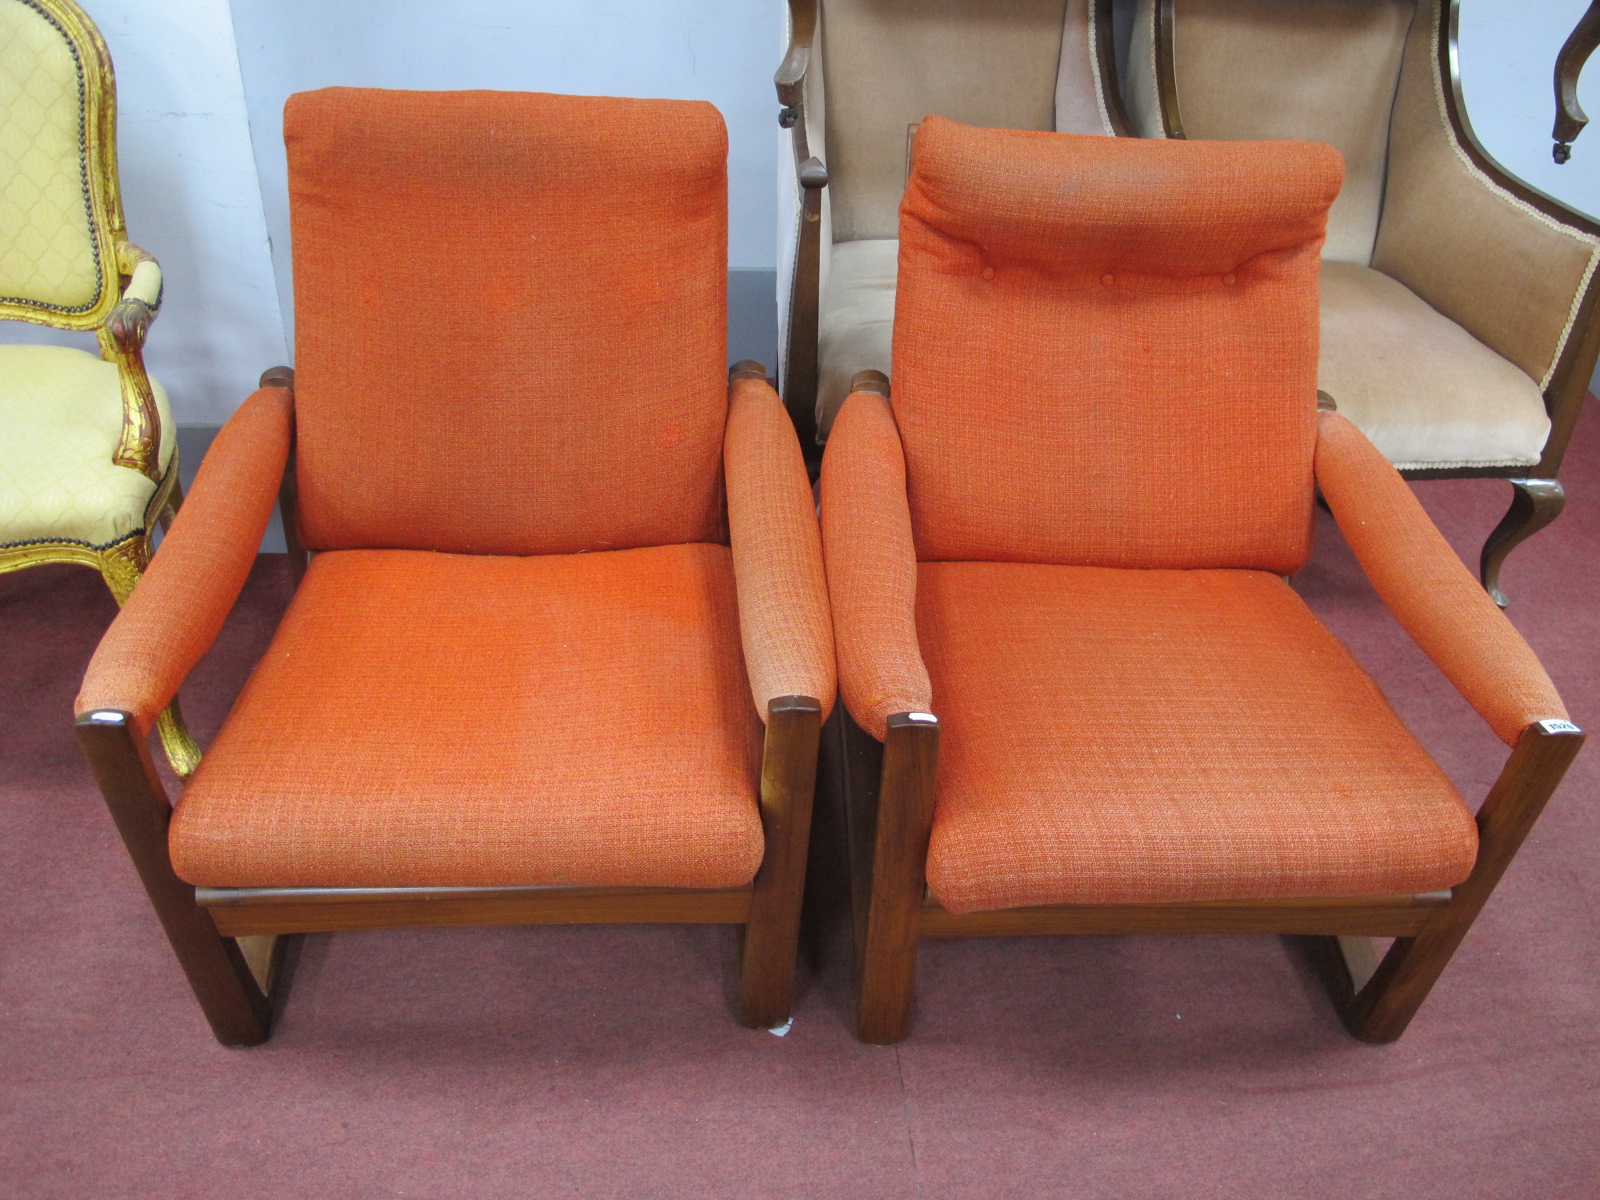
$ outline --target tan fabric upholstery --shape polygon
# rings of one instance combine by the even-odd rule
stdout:
[[[825,440],[840,406],[849,393],[851,378],[860,370],[878,370],[891,375],[891,353],[899,245],[898,239],[850,242],[824,249],[824,258],[832,259],[820,300],[817,416],[819,435]]]
[[[1061,32],[1061,43],[1055,95],[1055,131],[1107,135],[1114,133],[1104,96],[1105,81],[1100,77],[1096,45],[1097,38],[1095,0],[1067,0]]]
[[[0,345],[0,545],[43,539],[80,541],[92,546],[107,546],[145,527],[146,508],[157,486],[141,472],[112,463],[122,428],[123,403],[117,366],[84,351],[56,346]],[[165,389],[151,379],[163,434],[159,460],[164,474],[175,449],[174,426]]]
[[[58,307],[90,309],[99,301],[104,285],[96,267],[94,233],[84,187],[80,135],[81,110],[79,69],[63,33],[35,9],[21,3],[0,4],[0,298],[29,300]]]
[[[1166,128],[1162,117],[1156,60],[1156,0],[1136,0],[1128,56],[1123,75],[1123,99],[1135,134],[1142,137],[1166,137]]]
[[[1321,274],[1321,344],[1318,385],[1336,400],[1339,412],[1356,424],[1389,460],[1401,468],[1530,465],[1538,462],[1551,426],[1538,386],[1526,374],[1394,280],[1374,270],[1344,263],[1324,262]]]
[[[1345,186],[1330,215],[1325,258],[1368,265],[1383,203],[1386,142],[1405,39],[1415,8],[1414,0],[1342,0],[1338,3],[1309,3],[1305,0],[1177,0],[1173,28],[1176,82],[1183,131],[1189,139],[1303,139],[1330,142],[1345,156]]]
[[[1435,49],[1439,32],[1436,14],[1419,18],[1410,40],[1390,137],[1389,171],[1382,226],[1371,265],[1396,279],[1544,386],[1571,331],[1577,301],[1595,266],[1600,240],[1568,229],[1502,190],[1468,160],[1449,127]]]
[[[831,175],[833,238],[839,242],[896,237],[899,202],[907,176],[908,127],[932,113],[978,126],[1042,130],[1052,129],[1066,0],[827,0],[822,38],[828,69],[826,161]]]

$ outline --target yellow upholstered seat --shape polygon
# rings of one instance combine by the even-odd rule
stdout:
[[[52,540],[69,540],[100,550],[149,529],[158,484],[143,473],[112,462],[122,427],[123,402],[117,366],[86,352],[64,347],[0,344],[0,457],[0,548]],[[151,384],[160,417],[159,471],[164,479],[173,461],[176,445],[166,392],[152,379]]]

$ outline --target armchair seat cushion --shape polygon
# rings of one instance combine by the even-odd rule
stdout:
[[[138,470],[113,464],[123,425],[123,406],[118,367],[80,349],[45,345],[0,345],[0,498],[0,548],[40,540],[66,540],[104,548],[146,528],[147,510],[158,486]],[[172,462],[176,439],[165,389],[151,379],[162,428],[160,460],[163,475]]]
[[[748,884],[760,863],[764,844],[757,795],[761,731],[742,663],[730,551],[723,546],[694,544],[523,559],[393,550],[328,552],[315,557],[276,636],[179,802],[169,835],[173,864],[183,879],[203,886],[662,886],[718,888]]]
[[[1539,386],[1527,374],[1390,277],[1372,269],[1348,263],[1324,262],[1320,274],[1321,342],[1318,384],[1392,463],[1401,469],[1530,466],[1539,461],[1551,427]]]
[[[946,909],[965,912],[1026,906],[1409,894],[1451,887],[1469,875],[1476,856],[1476,824],[1449,781],[1402,725],[1377,687],[1280,578],[1260,571],[1139,570],[1003,563],[939,562],[919,565],[917,625],[943,730],[927,876],[930,888]]]
[[[849,393],[851,378],[862,370],[878,370],[890,375],[899,247],[898,239],[845,242],[822,249],[830,255],[825,293],[821,298],[818,323],[818,373],[819,389],[817,413],[819,436],[826,438],[838,411]]]

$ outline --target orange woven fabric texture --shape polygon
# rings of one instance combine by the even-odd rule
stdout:
[[[92,658],[75,705],[77,714],[103,709],[128,711],[145,734],[175,695],[185,677],[216,638],[249,573],[277,498],[287,459],[294,417],[291,393],[279,388],[262,388],[249,397],[228,420],[211,444],[188,496],[142,579],[104,636]]]
[[[831,620],[815,504],[796,432],[778,396],[764,380],[743,379],[732,384],[724,454],[728,515],[744,657],[757,710],[765,721],[769,701],[779,696],[807,695],[822,702],[825,720],[836,695],[835,658]]]
[[[868,392],[848,396],[836,419],[825,450],[821,476],[821,521],[828,587],[832,607],[842,698],[857,724],[881,741],[885,736],[888,715],[930,708],[929,678],[921,656],[915,618],[917,567],[906,494],[906,470],[893,414],[886,399]]]
[[[731,558],[728,548],[703,544],[524,559],[396,551],[334,552],[315,558],[276,636],[178,804],[169,837],[174,866],[191,883],[220,886],[471,886],[582,885],[726,887],[750,882],[764,848],[757,796],[761,728],[750,703],[740,656]]]
[[[413,92],[335,88],[291,97],[285,109],[295,266],[299,487],[305,542],[314,548],[410,548],[508,554],[557,553],[722,540],[721,453],[726,410],[726,131],[710,103],[483,92]]]
[[[928,563],[919,572],[918,622],[942,728],[935,820],[927,863],[929,885],[944,907],[960,912],[1063,903],[1127,903],[1416,893],[1453,886],[1470,874],[1476,855],[1476,824],[1448,780],[1400,723],[1377,687],[1278,576],[1249,571],[1143,571],[1000,563]]]
[[[1252,567],[1290,574],[1309,554],[1318,344],[1317,274],[1328,206],[1341,188],[1342,160],[1326,145],[1290,142],[1188,142],[975,129],[932,116],[920,126],[901,216],[900,270],[895,322],[893,407],[904,446],[918,556],[922,560],[992,560],[1139,567]]]
[[[1419,504],[1411,488],[1355,425],[1336,413],[1322,413],[1315,463],[1317,480],[1343,534],[1378,594],[1405,630],[1449,678],[1502,740],[1513,745],[1527,725],[1542,719],[1567,719],[1566,708],[1534,652],[1462,563]]]

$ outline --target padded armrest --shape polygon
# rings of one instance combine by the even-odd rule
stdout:
[[[108,317],[108,329],[118,346],[126,352],[140,350],[161,303],[163,287],[162,271],[157,260],[138,247],[123,241],[117,245],[119,268],[129,275],[129,281],[121,297]]]
[[[921,654],[915,619],[917,564],[907,497],[904,452],[888,400],[874,393],[856,392],[847,398],[836,419],[824,455],[822,474],[822,532],[828,584],[833,608],[841,690],[847,708],[861,727],[880,741],[886,737],[887,719],[891,714],[931,709],[931,686]]]
[[[1336,413],[1321,413],[1314,475],[1340,528],[1376,591],[1405,630],[1439,667],[1504,742],[1514,745],[1524,728],[1542,719],[1566,719],[1567,713],[1553,685],[1533,651],[1474,578],[1432,523],[1405,481],[1352,423]]]
[[[764,380],[741,378],[732,382],[724,452],[728,515],[744,655],[755,705],[765,722],[770,701],[781,696],[809,696],[821,702],[825,720],[837,693],[832,628],[818,525],[804,461],[793,425],[776,393]]]
[[[278,493],[289,451],[293,414],[291,393],[281,388],[262,388],[245,401],[218,434],[202,464],[191,493],[145,573],[95,651],[76,702],[76,714],[105,709],[128,712],[145,735],[172,699],[188,673],[213,642],[247,579]]]

